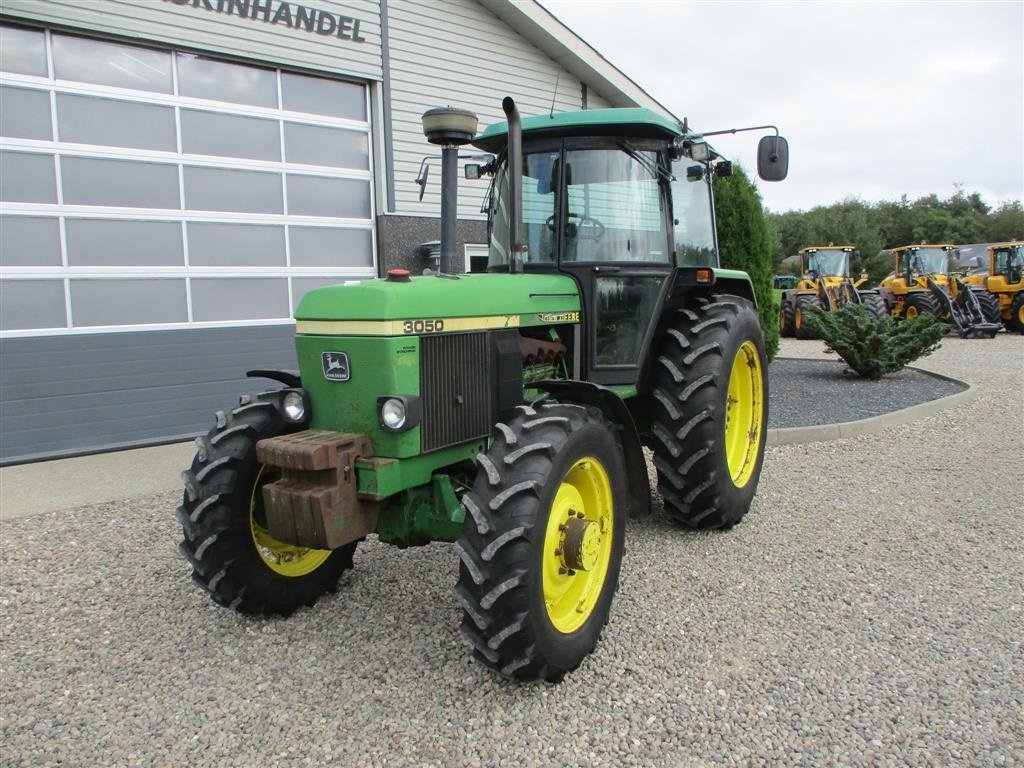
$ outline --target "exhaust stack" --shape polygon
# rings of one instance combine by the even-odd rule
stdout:
[[[428,110],[421,117],[424,135],[430,143],[442,146],[442,190],[440,256],[439,271],[445,274],[459,274],[464,272],[464,259],[457,258],[456,249],[458,158],[459,147],[471,141],[477,130],[477,115],[466,110],[447,107]]]
[[[507,120],[507,154],[509,193],[508,200],[510,231],[510,273],[523,273],[523,258],[524,246],[522,242],[522,132],[520,115],[512,97],[504,97],[502,104]]]

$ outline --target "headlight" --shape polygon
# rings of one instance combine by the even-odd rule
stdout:
[[[381,424],[388,429],[398,431],[406,424],[407,415],[405,403],[401,400],[396,398],[388,398],[382,403],[380,414],[381,420]]]
[[[282,410],[285,418],[290,422],[299,423],[305,420],[306,416],[306,407],[304,399],[301,393],[296,391],[289,391],[282,397]]]

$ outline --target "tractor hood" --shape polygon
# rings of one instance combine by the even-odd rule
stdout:
[[[473,327],[511,327],[544,323],[552,320],[533,316],[575,312],[578,318],[580,303],[576,282],[569,276],[554,274],[464,274],[450,277],[427,276],[402,279],[375,279],[355,280],[310,291],[301,301],[296,311],[299,333],[327,332],[362,334],[358,326],[350,322],[347,329],[341,326],[347,321],[413,321],[429,323],[450,318],[474,318],[486,322]],[[409,330],[396,329],[395,334],[409,333]],[[333,329],[326,323],[335,323],[338,327]],[[378,335],[367,328],[364,333]]]

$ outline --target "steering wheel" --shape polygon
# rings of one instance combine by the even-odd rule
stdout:
[[[600,221],[588,215],[571,212],[567,214],[566,235],[581,240],[597,240],[604,235],[605,227]],[[556,232],[555,221],[556,217],[553,213],[546,221],[546,225],[551,232]],[[571,219],[576,219],[578,223],[573,223]]]

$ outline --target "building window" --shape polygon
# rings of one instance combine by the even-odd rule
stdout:
[[[7,336],[289,322],[300,297],[313,287],[376,274],[372,153],[367,88],[363,84],[225,61],[195,53],[151,48],[44,30],[0,24],[0,332]]]

